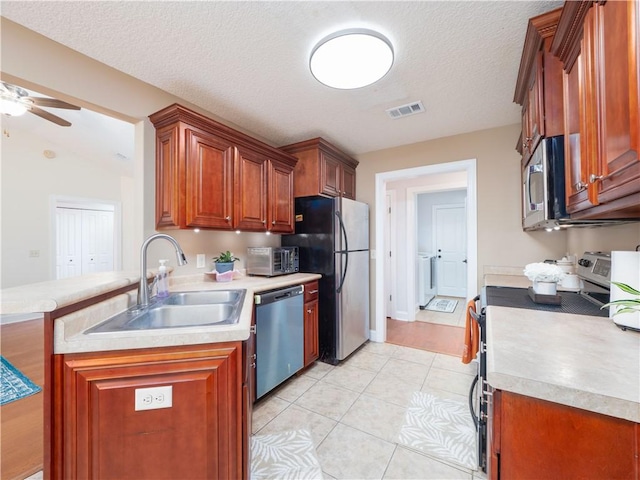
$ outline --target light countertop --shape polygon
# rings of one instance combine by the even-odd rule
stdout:
[[[319,274],[298,273],[273,277],[241,277],[229,282],[217,282],[211,276],[204,274],[170,277],[170,292],[187,291],[245,289],[246,293],[239,321],[236,325],[203,326],[117,332],[85,335],[84,331],[135,304],[137,289],[131,291],[71,314],[56,319],[54,325],[54,353],[71,353],[169,346],[236,341],[249,339],[254,293],[305,283],[320,278]],[[130,272],[108,272],[2,290],[0,313],[10,313],[49,312],[138,282],[140,276]]]
[[[629,420],[640,423],[640,333],[620,330],[609,318],[493,306],[486,308],[487,318],[487,380],[492,387],[503,390]],[[515,272],[492,272],[484,275],[485,286],[498,286],[520,288],[527,288],[533,284],[523,275],[514,275]]]
[[[609,318],[490,306],[487,309],[487,375],[489,384],[495,388],[632,421],[640,423],[640,333],[620,330]]]

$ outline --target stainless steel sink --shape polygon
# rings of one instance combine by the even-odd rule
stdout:
[[[170,295],[163,303],[166,305],[205,305],[225,303],[235,303],[241,295],[243,295],[244,290],[225,290],[223,291],[208,291],[186,292],[177,292]]]
[[[136,306],[118,314],[87,330],[84,334],[95,334],[137,330],[156,329],[171,329],[185,327],[234,324],[238,322],[246,290],[225,290],[221,291],[177,292],[164,299],[152,299],[152,303],[144,308]]]

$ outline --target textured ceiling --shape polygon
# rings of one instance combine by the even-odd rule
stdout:
[[[531,17],[560,6],[563,2],[521,1],[267,2],[222,2],[218,1],[142,2],[83,1],[77,2],[15,2],[2,0],[1,14],[5,17],[95,59],[204,108],[269,140],[273,145],[284,145],[320,135],[352,154],[356,154],[518,122],[520,107],[513,103],[513,94],[527,23]],[[391,72],[375,85],[352,91],[330,89],[316,82],[308,70],[308,56],[317,41],[333,31],[351,27],[371,28],[389,37],[397,54]],[[386,115],[385,109],[419,100],[423,102],[427,113],[393,120]]]

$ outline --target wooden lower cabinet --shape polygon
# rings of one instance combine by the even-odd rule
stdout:
[[[113,479],[214,479],[247,478],[248,429],[242,414],[250,415],[246,364],[243,371],[243,342],[228,343],[179,347],[57,355],[54,386],[55,396],[62,405],[55,423],[62,427],[62,435],[56,436],[62,443],[53,449],[61,454],[54,462],[52,478]],[[172,386],[172,405],[168,408],[135,411],[135,390],[160,386]]]
[[[318,301],[319,285],[317,281],[304,284],[304,367],[309,366],[319,358],[318,314]]]
[[[598,479],[638,479],[640,474],[640,424],[626,420],[499,390],[494,390],[489,415],[489,427],[488,478],[493,479]]]

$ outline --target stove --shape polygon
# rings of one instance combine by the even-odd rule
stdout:
[[[580,292],[571,292],[559,291],[558,293],[561,299],[560,305],[538,303],[534,302],[530,296],[527,289],[519,288],[492,286],[484,288],[482,301],[483,305],[528,309],[550,312],[609,317],[609,313],[608,308],[602,309],[595,303],[587,298]]]

